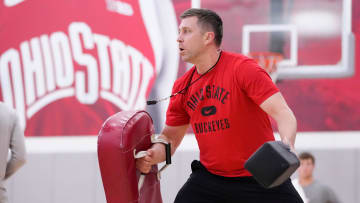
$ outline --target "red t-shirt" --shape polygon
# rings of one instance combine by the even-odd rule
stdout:
[[[274,140],[273,133],[268,115],[259,107],[261,103],[274,94],[279,91],[267,73],[253,60],[242,55],[222,51],[220,58],[218,62],[213,69],[193,84],[182,94],[172,97],[167,111],[166,122],[167,126],[179,126],[191,123],[192,127],[197,139],[200,151],[200,161],[210,172],[222,176],[232,177],[243,176],[250,176],[251,174],[244,168],[244,164],[248,157],[265,142]],[[180,91],[188,85],[190,79],[192,83],[201,76],[193,67],[174,83],[173,89],[173,93]]]

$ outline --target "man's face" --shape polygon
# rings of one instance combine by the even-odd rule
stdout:
[[[179,44],[180,55],[183,61],[191,63],[196,63],[196,60],[202,52],[202,51],[205,47],[204,37],[204,33],[201,29],[197,22],[198,22],[198,18],[194,16],[192,17],[187,17],[183,19],[182,19],[181,23],[179,27],[179,35],[177,40]]]
[[[301,160],[300,161],[300,166],[298,171],[299,173],[299,178],[301,179],[305,179],[311,177],[314,169],[314,162],[313,164],[312,159],[303,159]]]

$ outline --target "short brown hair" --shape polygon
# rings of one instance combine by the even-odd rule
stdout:
[[[223,33],[223,26],[222,19],[214,11],[207,9],[202,9],[192,8],[187,10],[179,17],[182,19],[189,17],[193,17],[194,16],[198,18],[198,24],[202,26],[204,28],[209,29],[209,28],[214,32],[215,36],[215,45],[220,46],[222,41]]]
[[[302,160],[311,159],[313,164],[315,164],[315,159],[313,155],[309,152],[302,152],[301,154],[300,152],[299,159]]]

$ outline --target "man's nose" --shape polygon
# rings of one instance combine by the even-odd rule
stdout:
[[[178,35],[177,42],[179,43],[183,42],[183,40],[181,36],[182,35]]]

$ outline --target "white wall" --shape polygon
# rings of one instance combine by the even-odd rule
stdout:
[[[97,136],[85,136],[83,137],[59,137],[43,138],[35,137],[26,139],[26,143],[28,154],[28,160],[26,165],[7,182],[10,203],[106,203],[97,160],[96,146],[97,148]],[[296,147],[298,152],[306,150],[314,153],[316,160],[316,167],[315,175],[319,180],[333,188],[342,201],[346,203],[355,203],[360,202],[360,180],[360,132],[351,132],[329,133],[299,133],[297,138]],[[190,135],[185,137],[177,152],[173,157],[173,164],[164,171],[161,182],[164,203],[169,203],[173,202],[177,192],[186,180],[191,171],[190,166],[191,160],[200,158],[194,136]]]

